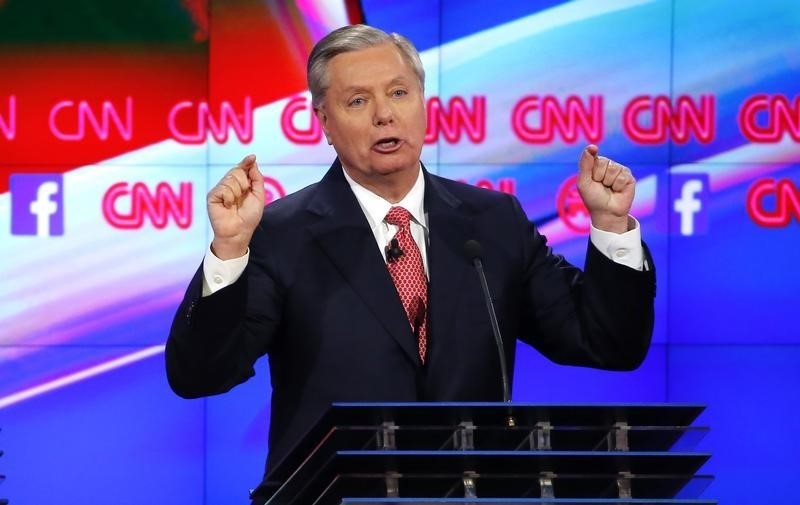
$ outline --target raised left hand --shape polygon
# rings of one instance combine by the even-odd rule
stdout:
[[[585,206],[589,212],[593,226],[601,230],[618,233],[623,233],[629,230],[629,214],[634,196],[635,180],[629,168],[605,157],[598,156],[599,148],[595,145],[588,145],[582,153],[579,162],[578,189]]]

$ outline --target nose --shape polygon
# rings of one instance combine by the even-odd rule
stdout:
[[[374,126],[384,126],[392,123],[394,119],[394,113],[389,99],[379,98],[375,100],[376,106],[374,113],[373,122]]]

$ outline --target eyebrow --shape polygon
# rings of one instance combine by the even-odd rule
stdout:
[[[358,85],[354,85],[348,87],[343,90],[346,92],[354,92],[367,91],[370,89],[364,86]],[[389,81],[388,85],[406,84],[407,80],[402,76],[398,76],[393,78],[393,79]]]

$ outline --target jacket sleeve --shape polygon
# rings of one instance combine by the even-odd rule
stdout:
[[[562,256],[554,254],[543,235],[528,220],[517,201],[513,198],[513,206],[522,239],[522,290],[524,298],[522,333],[519,338],[533,346],[552,361],[562,364],[585,366],[614,370],[634,370],[642,363],[649,349],[654,323],[655,272],[654,263],[647,248],[643,243],[647,271],[640,271],[612,262],[589,242],[584,271],[568,263]]]
[[[207,297],[202,297],[202,266],[195,274],[175,315],[167,342],[165,354],[168,381],[173,390],[182,397],[193,398],[222,393],[254,376],[254,362],[269,351],[280,320],[281,302],[276,285],[266,271],[264,260],[251,245],[251,258],[243,274],[236,282]]]

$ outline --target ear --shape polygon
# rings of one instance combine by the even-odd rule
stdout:
[[[327,124],[327,115],[321,107],[316,107],[314,110],[316,116],[321,126],[322,126],[323,132],[326,138],[328,145],[332,145],[332,141],[328,131]]]

